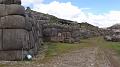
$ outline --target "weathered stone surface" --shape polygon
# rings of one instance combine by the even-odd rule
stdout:
[[[29,42],[29,36],[28,32],[22,29],[3,29],[3,42],[2,49],[5,50],[18,50],[25,49],[23,50],[28,49],[29,49],[33,47],[32,45],[31,47],[32,43],[31,45],[27,42]]]
[[[112,36],[112,41],[116,42],[120,42],[120,34],[118,35],[116,35]]]
[[[3,34],[1,28],[0,30],[0,50],[2,50],[2,43],[3,39],[2,38]]]
[[[42,33],[43,30],[42,25],[40,22],[36,21],[37,22],[36,26],[37,24],[38,29],[37,33],[39,38],[43,37],[42,36],[43,31]]]
[[[25,59],[27,54],[30,54],[28,52],[23,50],[24,51],[20,50],[14,50],[16,51],[12,50],[14,51],[8,50],[10,51],[0,51],[0,60],[12,61],[19,60],[24,60]]]
[[[32,32],[29,32],[30,43],[31,45],[35,45],[35,40]]]
[[[80,33],[81,32],[78,28],[78,30],[73,30],[71,36],[73,37],[71,38],[77,39],[77,37],[80,41],[80,36],[81,38]],[[77,40],[76,39],[76,41],[77,41]]]
[[[42,45],[43,47],[42,32],[42,27],[40,23],[34,18],[38,18],[37,17],[35,14],[36,17],[32,16],[34,14],[28,13],[25,12],[25,8],[22,6],[21,5],[21,0],[0,0],[0,60],[21,60],[25,59],[26,55],[29,54],[33,56],[38,54],[38,50],[39,52]],[[47,17],[42,17],[42,19],[44,19]],[[40,19],[39,17],[38,19]],[[7,57],[8,56],[10,57]]]
[[[21,4],[21,0],[0,0],[0,4],[19,4],[20,5]]]
[[[26,30],[31,31],[32,31],[32,27],[33,26],[32,22],[33,24],[32,19],[31,17],[30,19],[26,13],[25,19],[26,27],[25,26]]]
[[[108,41],[111,41],[112,39],[112,37],[110,36],[105,36],[104,39]]]
[[[119,42],[120,42],[120,24],[116,24],[112,26],[107,28],[106,30],[105,28],[105,32],[104,39],[108,41]]]
[[[9,16],[5,16],[0,18],[0,29],[22,29],[31,30],[32,26],[30,22],[28,20],[27,23],[25,17],[18,15],[13,15],[11,16],[10,14]]]
[[[35,46],[31,49],[29,51],[31,55],[37,55],[38,54],[38,50],[39,52],[41,47],[42,48],[43,44],[42,46],[43,43],[42,38],[40,38],[36,41],[35,42],[34,37],[32,33],[30,36],[30,43]],[[41,51],[42,51],[42,50],[41,49]]]
[[[120,34],[114,34],[112,35],[108,35],[104,36],[104,39],[107,41],[120,42]]]
[[[60,42],[60,41],[69,43],[70,42],[80,42],[80,39],[89,38],[95,36],[99,36],[99,28],[88,23],[87,22],[79,23],[72,21],[68,20],[60,19],[54,16],[46,14],[41,13],[31,10],[30,9],[29,7],[26,11],[30,17],[31,15],[32,17],[33,18],[39,22],[42,26],[43,33],[43,37],[44,41],[51,41]],[[61,36],[57,36],[59,35],[60,32],[61,34]]]
[[[1,16],[12,15],[20,15],[24,16],[25,14],[25,8],[23,6],[14,4],[9,5],[1,4],[0,5],[0,18]]]
[[[25,17],[17,15],[13,15],[11,16],[10,14],[9,16],[1,17],[0,20],[0,28],[3,29],[7,28],[10,29],[24,29],[26,25],[25,22]]]
[[[6,5],[6,10],[9,16],[10,15],[24,15],[25,13],[25,8],[23,6],[14,4],[10,4],[12,5]]]
[[[7,15],[6,6],[7,5],[1,4],[0,5],[0,17],[3,16]]]

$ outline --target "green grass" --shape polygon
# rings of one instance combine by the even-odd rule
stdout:
[[[120,56],[120,42],[116,42],[106,41],[101,37],[97,37],[99,38],[96,38],[96,42],[97,42],[99,46],[105,49],[110,49],[116,51]]]
[[[8,65],[6,64],[0,64],[0,67],[6,67]]]
[[[49,45],[48,46],[48,50],[46,54],[46,57],[50,57],[48,58],[55,56],[65,53],[70,52],[74,50],[80,49],[84,47],[88,47],[93,46],[89,44],[89,40],[91,39],[87,39],[85,40],[81,40],[81,43],[70,44],[66,43],[58,43],[46,42],[45,44]]]
[[[114,50],[112,51],[118,52],[116,53],[120,55],[120,42],[113,42],[104,40],[104,38],[102,37],[94,37],[96,38],[92,38],[89,40],[84,40],[90,44],[94,43],[92,44],[95,46],[97,46],[102,48],[105,49]]]
[[[46,56],[48,58],[49,58],[65,53],[70,52],[74,50],[80,49],[86,47],[91,47],[96,46],[106,49],[114,50],[115,51],[119,54],[120,54],[120,42],[114,42],[106,41],[102,38],[104,37],[97,37],[93,38],[85,39],[81,40],[81,42],[77,44],[60,43],[54,43],[50,42],[44,43],[48,45],[48,50]]]
[[[73,48],[79,48],[76,46],[80,46],[78,44],[74,44],[60,43],[49,43],[51,42],[47,43],[48,45],[48,50],[46,56],[46,57],[50,57],[54,56],[59,55],[62,53],[69,52],[71,50],[73,50]]]

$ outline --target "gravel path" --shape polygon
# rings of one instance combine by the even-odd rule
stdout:
[[[116,64],[115,61],[114,59],[113,61],[113,57],[112,59],[110,55],[110,57],[102,50],[97,47],[87,47],[89,48],[84,48],[74,51],[73,51],[69,53],[64,54],[60,56],[58,56],[52,59],[46,63],[44,64],[35,63],[35,64],[28,61],[29,62],[21,63],[17,63],[17,62],[13,64],[8,62],[6,63],[10,63],[9,64],[10,65],[5,67],[117,67],[115,66],[119,67],[120,65]]]
[[[39,66],[40,67],[116,67],[114,63],[110,62],[112,61],[111,58],[110,58],[106,55],[104,51],[101,50],[97,47],[88,47],[90,48],[85,48],[75,51],[74,51],[70,53],[65,54],[61,56],[59,56],[55,58],[50,61],[48,61],[50,62]],[[118,65],[117,67],[119,67]]]

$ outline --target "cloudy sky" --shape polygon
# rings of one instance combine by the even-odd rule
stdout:
[[[47,13],[64,19],[76,21],[80,23],[83,22],[87,22],[96,26],[103,27],[108,27],[114,24],[119,23],[120,23],[120,0],[22,0],[22,5],[26,7],[28,6],[32,8],[30,9],[44,13]]]

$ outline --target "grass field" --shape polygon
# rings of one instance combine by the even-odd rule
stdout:
[[[81,43],[76,43],[72,44],[66,43],[54,43],[50,42],[44,43],[48,45],[48,50],[46,56],[46,57],[50,57],[59,55],[63,53],[69,52],[75,50],[80,49],[84,47],[88,47],[92,46],[88,44],[90,43],[85,40],[82,40]],[[89,40],[88,38],[87,40]],[[85,41],[86,41],[86,42],[85,43]]]
[[[114,42],[106,41],[102,38],[100,37],[95,39],[98,41],[95,41],[99,43],[97,44],[104,49],[108,49],[113,50],[119,54],[120,56],[120,42]]]
[[[108,49],[115,50],[119,55],[120,53],[120,42],[114,42],[106,41],[101,37],[97,37],[93,38],[85,39],[81,40],[81,42],[76,44],[60,43],[54,43],[50,42],[44,43],[48,45],[48,50],[46,56],[48,58],[59,55],[63,53],[69,52],[74,50],[81,49],[84,47],[90,47],[95,46],[102,47],[104,49]]]

